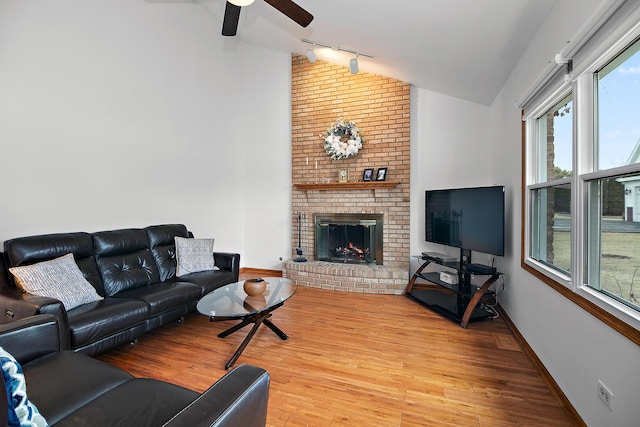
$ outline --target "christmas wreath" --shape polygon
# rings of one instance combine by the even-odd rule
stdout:
[[[355,121],[347,120],[340,118],[333,122],[330,128],[321,135],[324,139],[324,147],[326,152],[330,155],[333,160],[345,159],[357,155],[362,146],[364,140],[359,134],[359,129]]]

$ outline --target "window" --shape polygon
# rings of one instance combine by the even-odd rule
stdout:
[[[593,37],[582,45],[564,69],[553,74],[548,73],[546,79],[524,104],[525,136],[524,214],[523,231],[524,244],[523,267],[596,316],[640,344],[640,27],[633,16],[640,16],[640,6],[627,3]]]
[[[594,142],[593,170],[599,172],[593,180],[585,173],[588,203],[586,239],[587,243],[585,281],[586,285],[636,310],[640,309],[640,176],[637,172],[620,173],[637,169],[640,159],[640,42],[636,41],[592,76],[596,82],[594,96],[597,121]]]
[[[596,149],[597,153],[595,170],[603,170],[640,162],[640,156],[636,152],[640,138],[640,73],[640,40],[636,40],[633,44],[616,57],[594,75],[596,81],[597,117],[597,130]]]
[[[529,187],[531,206],[531,221],[530,252],[532,258],[569,276],[571,257],[570,235],[571,227],[572,126],[572,106],[571,95],[568,95],[535,120],[534,149],[537,166],[534,173],[533,182]]]

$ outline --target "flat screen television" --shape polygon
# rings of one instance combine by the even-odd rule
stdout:
[[[425,198],[426,241],[471,251],[475,251],[498,256],[504,256],[504,227],[505,205],[505,186],[490,186],[484,187],[432,190],[426,190]]]

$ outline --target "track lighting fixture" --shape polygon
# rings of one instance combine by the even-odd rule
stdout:
[[[333,49],[333,50],[346,52],[351,53],[357,56],[353,58],[349,61],[349,67],[351,74],[355,74],[359,72],[358,56],[364,56],[370,58],[374,58],[374,56],[370,54],[357,51],[327,44],[306,39],[301,39],[302,42],[306,43],[311,44],[315,47],[316,45]],[[306,51],[306,55],[308,59],[311,63],[315,62],[317,58],[312,48]]]
[[[255,1],[253,0],[228,0],[230,3],[236,6],[242,7],[247,6],[253,3]]]
[[[305,54],[310,63],[312,63],[316,62],[317,58],[312,48],[306,50]]]
[[[358,72],[358,67],[357,54],[356,57],[352,58],[349,63],[349,67],[351,74],[357,74]]]

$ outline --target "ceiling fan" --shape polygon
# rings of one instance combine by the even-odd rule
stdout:
[[[263,0],[267,3],[303,27],[307,27],[313,19],[313,15],[308,12],[297,4],[290,0]],[[222,36],[236,36],[241,7],[250,5],[255,0],[228,0],[226,4],[222,30]]]

